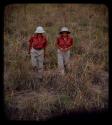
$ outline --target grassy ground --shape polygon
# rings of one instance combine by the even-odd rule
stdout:
[[[26,4],[19,5],[19,4],[12,5],[6,6],[4,14],[4,63],[5,61],[4,70],[4,84],[6,111],[7,116],[9,119],[24,120],[43,120],[62,113],[65,112],[67,113],[71,111],[94,111],[106,109],[108,108],[108,10],[105,5],[79,4]],[[44,79],[42,83],[39,82],[37,78],[36,73],[32,71],[30,59],[27,55],[28,45],[28,41],[30,37],[33,33],[38,25],[42,25],[45,29],[47,33],[45,34],[48,36],[49,42],[47,49],[47,55],[46,68],[44,72]],[[70,71],[64,77],[60,76],[57,72],[57,60],[56,49],[54,43],[58,34],[60,26],[68,26],[71,32],[74,39],[74,45],[71,51],[70,67]]]

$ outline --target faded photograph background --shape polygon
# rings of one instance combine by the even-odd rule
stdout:
[[[87,111],[91,112],[93,111],[106,110],[108,107],[108,40],[109,42],[108,33],[108,9],[105,5],[101,4],[100,5],[94,4],[30,4],[13,4],[5,7],[4,14],[4,79],[4,89],[6,110],[6,114],[9,119],[16,120],[43,120],[62,113],[64,112],[67,113],[71,111],[77,112],[80,111],[86,112]],[[32,71],[31,61],[28,55],[28,41],[38,25],[44,26],[48,40],[47,55],[44,66],[45,67],[43,83],[39,83],[37,79],[37,74]],[[70,72],[64,76],[60,76],[57,72],[57,52],[56,48],[54,44],[60,28],[60,27],[65,26],[69,28],[74,39],[74,45],[71,51],[70,68]]]

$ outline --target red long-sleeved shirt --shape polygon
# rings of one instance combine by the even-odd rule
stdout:
[[[42,49],[46,47],[47,45],[47,40],[46,36],[41,35],[43,36],[35,35],[31,37],[29,41],[29,52],[33,46],[34,49]]]
[[[69,35],[68,35],[65,37],[63,37],[62,35],[57,38],[57,42],[56,43],[59,48],[65,49],[71,47],[73,44],[73,38]]]

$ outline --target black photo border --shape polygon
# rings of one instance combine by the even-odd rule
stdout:
[[[112,85],[111,78],[111,69],[112,69],[110,61],[111,57],[111,50],[112,34],[111,36],[112,30],[112,22],[111,18],[112,10],[111,12],[112,6],[112,1],[110,0],[75,0],[56,0],[52,1],[48,0],[6,0],[2,1],[4,0],[0,1],[0,32],[1,30],[0,37],[1,40],[0,45],[0,55],[0,61],[1,65],[0,72],[1,73],[0,78],[0,109],[0,121],[4,123],[7,121],[7,122],[11,121],[6,118],[5,112],[4,95],[4,76],[4,38],[4,33],[3,35],[4,29],[4,12],[5,6],[9,5],[10,4],[14,4],[19,3],[17,4],[30,3],[37,3],[35,4],[42,3],[51,3],[49,4],[56,3],[72,3],[95,4],[104,4],[108,7],[109,15],[109,53],[108,51],[109,59],[109,101],[108,110],[99,112],[85,113],[74,113],[74,112],[67,115],[64,115],[64,114],[58,117],[54,117],[47,120],[48,123],[53,122],[55,124],[56,122],[60,123],[60,121],[65,123],[69,123],[70,124],[72,122],[77,123],[75,124],[82,122],[80,123],[84,123],[86,122],[90,124],[93,123],[98,123],[98,121],[101,122],[105,122],[107,125],[110,119],[110,116],[112,108],[112,106],[111,99],[112,101],[111,94],[112,96],[111,87],[111,83]],[[20,123],[24,121],[17,121],[11,120],[15,122],[16,122]],[[26,121],[27,123],[31,123],[32,121]],[[33,121],[35,123],[37,123],[39,122]]]

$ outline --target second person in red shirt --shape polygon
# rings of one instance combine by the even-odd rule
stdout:
[[[70,32],[67,27],[62,27],[58,37],[57,36],[56,44],[58,55],[58,66],[59,70],[63,76],[67,70],[68,70],[69,66],[70,50],[73,45],[73,39],[71,35],[70,36]]]

